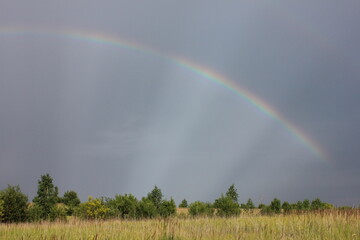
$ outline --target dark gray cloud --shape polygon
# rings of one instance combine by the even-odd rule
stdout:
[[[261,98],[310,137],[328,153],[328,159],[322,160],[278,123],[230,91],[201,77],[164,58],[143,52],[117,48],[107,45],[47,35],[32,34],[12,35],[0,33],[0,188],[10,184],[20,184],[23,190],[32,197],[36,191],[36,182],[42,173],[50,172],[61,191],[75,189],[85,201],[87,195],[104,196],[130,192],[143,197],[156,183],[168,197],[172,196],[178,201],[182,199],[211,201],[233,183],[237,184],[242,202],[251,197],[257,202],[266,202],[275,197],[290,201],[318,197],[335,204],[360,204],[360,170],[359,149],[360,91],[360,32],[358,28],[360,3],[353,1],[305,1],[299,2],[275,1],[270,4],[265,1],[235,1],[227,3],[215,1],[142,1],[62,1],[57,3],[45,1],[1,1],[0,6],[0,28],[47,29],[57,32],[66,29],[122,37],[174,56],[182,56],[224,75]]]

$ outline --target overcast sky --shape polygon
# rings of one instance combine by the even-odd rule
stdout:
[[[67,190],[76,190],[83,201],[88,195],[112,197],[116,194],[132,193],[139,197],[146,195],[156,184],[167,198],[173,197],[178,204],[183,197],[190,201],[212,201],[234,183],[238,189],[241,203],[252,197],[255,203],[268,202],[275,197],[289,201],[319,198],[334,204],[360,205],[360,27],[360,2],[355,0],[287,1],[88,1],[25,1],[1,0],[0,5],[0,188],[19,184],[22,190],[32,198],[36,194],[37,182],[41,174],[50,173],[62,193]],[[226,77],[264,101],[326,152],[326,159],[322,159],[277,121],[229,90],[171,61],[168,56],[181,56]],[[56,33],[70,29],[74,32],[87,32],[124,39],[158,51],[161,55],[82,40],[70,39],[58,35],[30,33],[39,28]],[[7,34],[4,29],[28,29],[26,34]]]

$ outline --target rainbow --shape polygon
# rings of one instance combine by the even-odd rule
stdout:
[[[154,55],[172,62],[226,89],[240,97],[247,102],[272,119],[276,121],[285,129],[305,146],[313,152],[319,159],[324,160],[328,159],[324,150],[303,131],[289,121],[277,111],[269,104],[237,83],[214,71],[184,58],[161,53],[161,52],[143,45],[117,37],[96,33],[86,32],[75,30],[54,30],[40,29],[18,28],[0,28],[0,36],[5,35],[12,35],[19,36],[30,35],[51,36],[96,43],[110,45],[114,47],[123,48],[148,54]]]

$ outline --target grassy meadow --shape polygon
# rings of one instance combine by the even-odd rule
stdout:
[[[323,212],[311,212],[303,214],[295,214],[264,216],[257,213],[243,213],[240,217],[228,218],[213,217],[211,218],[192,218],[187,216],[185,210],[181,210],[177,217],[166,219],[134,220],[116,220],[94,221],[84,221],[72,218],[65,222],[55,222],[8,224],[0,224],[0,239],[112,239],[222,239],[297,239],[301,240],[308,239],[360,239],[360,214],[359,210],[344,211],[334,210]]]

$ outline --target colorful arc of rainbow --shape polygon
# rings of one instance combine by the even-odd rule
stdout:
[[[241,86],[222,75],[219,74],[210,69],[183,58],[161,53],[161,52],[139,44],[134,42],[128,41],[124,39],[111,37],[103,34],[82,32],[78,31],[68,31],[70,30],[63,31],[45,30],[23,29],[12,28],[2,29],[0,27],[0,35],[23,35],[30,34],[62,37],[84,41],[103,44],[110,45],[135,51],[138,51],[164,58],[177,64],[192,72],[221,86],[237,95],[277,122],[292,135],[307,147],[321,159],[326,161],[327,157],[325,151],[316,143],[302,131],[279,113],[271,106],[263,100]]]

